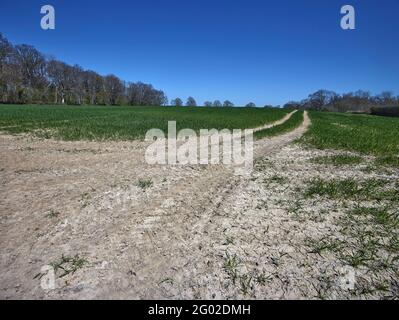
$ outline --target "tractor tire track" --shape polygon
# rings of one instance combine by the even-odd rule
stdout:
[[[136,298],[158,299],[176,298],[223,298],[223,283],[215,280],[215,276],[223,272],[219,256],[215,256],[215,238],[221,236],[211,232],[217,217],[224,214],[224,202],[228,199],[234,199],[237,187],[246,183],[250,177],[235,176],[231,170],[222,165],[198,166],[150,166],[145,164],[142,155],[146,143],[96,143],[92,142],[68,143],[40,141],[36,142],[11,137],[2,139],[2,148],[9,150],[3,161],[9,165],[2,174],[2,191],[4,198],[0,205],[4,214],[0,222],[2,249],[1,258],[0,294],[1,298],[53,298],[86,299],[101,298],[109,299]],[[43,291],[34,277],[43,265],[49,263],[62,253],[84,255],[89,262],[85,267],[68,278],[68,286],[60,281],[55,290]],[[298,138],[306,131],[310,121],[305,111],[302,125],[289,133],[255,142],[255,158],[270,155],[276,150]],[[148,192],[132,185],[138,177],[150,177],[157,182]],[[43,217],[45,212],[53,206],[62,217],[52,221]],[[255,130],[262,130],[287,121],[293,113],[276,122]],[[27,151],[16,150],[15,139],[21,144],[26,144]],[[69,153],[55,152],[49,156],[49,150],[63,150],[60,145]],[[81,196],[80,193],[86,184],[88,191]],[[21,166],[25,171],[16,172]],[[122,197],[128,201],[117,201]],[[24,151],[24,157],[17,156]],[[14,189],[22,191],[15,194]]]

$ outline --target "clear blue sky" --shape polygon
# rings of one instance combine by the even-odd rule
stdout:
[[[207,100],[230,99],[238,106],[253,100],[257,105],[272,104],[282,104],[290,100],[298,100],[321,88],[334,90],[340,93],[362,89],[377,93],[383,90],[390,90],[399,95],[399,0],[282,0],[276,1],[226,0],[140,0],[115,0],[111,1],[99,0],[11,0],[0,0],[0,31],[14,44],[25,43],[33,45],[43,52],[71,64],[78,64],[87,69],[91,69],[103,74],[113,73],[125,80],[148,82],[165,91],[170,99],[178,96],[185,100],[191,94],[200,104]],[[43,31],[40,27],[40,7],[45,4],[54,5],[56,12],[56,31]],[[340,28],[340,7],[345,4],[352,4],[356,10],[356,31],[345,31]]]

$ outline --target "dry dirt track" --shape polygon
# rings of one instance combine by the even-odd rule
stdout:
[[[146,146],[145,142],[60,142],[2,135],[0,139],[0,194],[0,240],[1,244],[0,279],[0,299],[46,298],[91,299],[95,298],[118,299],[238,298],[248,296],[228,278],[224,266],[229,243],[253,227],[254,231],[238,245],[248,251],[256,252],[259,244],[249,239],[260,237],[266,230],[254,229],[254,220],[241,221],[237,213],[245,211],[245,203],[240,200],[252,178],[232,175],[232,171],[221,165],[209,166],[149,166],[144,162],[143,151]],[[41,268],[64,255],[73,256],[77,254],[88,261],[83,268],[57,281],[56,290],[44,291],[40,286],[40,280],[34,278]],[[271,157],[304,133],[310,121],[306,113],[303,124],[291,133],[255,142],[255,158]],[[273,285],[273,290],[257,289],[247,297],[265,298],[270,297],[285,298],[284,290]],[[138,179],[152,179],[153,187],[144,190],[137,186]],[[266,257],[259,256],[258,265],[268,263]]]

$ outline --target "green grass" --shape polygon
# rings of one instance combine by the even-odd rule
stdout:
[[[326,236],[320,239],[314,239],[309,237],[305,238],[305,243],[310,249],[307,253],[312,253],[320,255],[325,251],[331,251],[335,252],[339,251],[343,244],[340,240]]]
[[[58,260],[51,263],[49,264],[54,268],[54,272],[57,274],[60,270],[61,271],[60,278],[64,277],[69,274],[73,274],[78,270],[82,268],[87,262],[86,259],[83,258],[78,255],[71,257],[62,255],[62,257]]]
[[[289,110],[262,108],[227,108],[153,107],[110,107],[88,106],[55,106],[13,105],[0,105],[0,130],[11,134],[28,133],[45,138],[52,138],[64,140],[129,140],[143,138],[148,130],[152,128],[158,128],[167,133],[168,121],[177,121],[177,130],[188,128],[198,131],[202,129],[242,129],[256,127],[279,120],[286,114]]]
[[[351,210],[348,214],[350,215],[354,215],[366,217],[371,217],[373,222],[373,223],[381,225],[390,229],[396,229],[399,225],[399,217],[397,212],[393,213],[388,206],[378,207],[368,207],[360,206]]]
[[[153,181],[150,179],[140,179],[137,184],[137,186],[144,190],[153,186]]]
[[[356,165],[362,163],[363,160],[362,157],[354,155],[334,155],[332,156],[321,156],[313,158],[312,161],[313,163],[325,165],[341,166],[350,165]]]
[[[300,126],[303,121],[303,111],[299,111],[295,113],[294,113],[289,120],[280,125],[267,129],[255,132],[254,134],[254,138],[256,139],[260,139],[285,133],[291,131]]]
[[[78,255],[72,256],[74,257],[68,256],[66,256],[62,255],[61,258],[57,259],[57,260],[50,263],[50,265],[54,270],[55,275],[56,275],[60,278],[62,278],[70,274],[73,274],[80,269],[84,267],[84,265],[88,263],[86,259]],[[41,279],[45,274],[43,273],[39,273],[35,275],[34,279],[38,279],[37,278]]]
[[[301,191],[302,195],[322,204],[328,199],[329,205],[323,207],[319,212],[333,219],[331,224],[336,226],[321,236],[306,238],[305,244],[309,247],[309,253],[313,254],[334,256],[336,262],[356,269],[360,269],[371,277],[357,282],[351,293],[355,296],[367,298],[378,291],[388,291],[383,296],[393,298],[398,296],[398,290],[390,285],[391,274],[398,275],[399,249],[399,182],[392,176],[391,169],[378,178],[359,178],[347,177],[317,178],[307,181],[306,187]],[[333,166],[353,166],[363,162],[368,165],[369,170],[382,169],[378,167],[399,167],[399,119],[370,116],[315,112],[310,112],[312,125],[301,141],[311,147],[348,151],[357,153],[353,155],[343,152],[339,155],[317,157],[310,160],[314,163],[331,166],[325,169],[331,173],[335,172]],[[368,158],[362,155],[370,155],[375,159],[371,167]],[[315,196],[322,197],[315,200]]]
[[[318,178],[309,181],[308,186],[305,192],[305,197],[312,197],[316,195],[333,199],[342,199],[355,198],[363,200],[374,200],[381,201],[385,200],[390,201],[398,201],[399,195],[399,191],[395,187],[392,189],[386,189],[387,180],[379,179],[368,179],[359,182],[351,178],[343,179],[337,179],[325,180]]]
[[[233,284],[235,284],[237,279],[239,278],[239,275],[238,268],[240,264],[239,260],[236,254],[232,255],[230,255],[227,251],[226,254],[224,265],[224,268],[230,279],[232,280]]]
[[[305,196],[307,197],[311,197],[316,195],[329,197],[330,198],[339,198],[347,196],[349,197],[354,196],[358,193],[359,189],[358,183],[352,179],[339,180],[335,179],[327,181],[319,178],[309,180],[307,191],[306,189]]]
[[[285,183],[287,182],[287,178],[284,177],[276,174],[274,175],[273,176],[269,178],[264,180],[264,182],[269,183],[275,183],[280,185]]]
[[[58,217],[61,213],[52,209],[46,214],[46,217],[50,218],[54,218]]]
[[[399,156],[389,155],[387,156],[382,156],[378,157],[375,161],[375,164],[378,166],[386,166],[395,167],[399,167]]]
[[[368,154],[386,157],[386,156],[399,155],[399,140],[398,136],[399,130],[399,119],[365,115],[356,115],[322,112],[310,112],[312,123],[310,130],[303,136],[302,142],[319,149],[338,149],[358,152],[364,154]]]

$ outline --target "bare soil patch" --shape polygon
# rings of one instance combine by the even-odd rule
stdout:
[[[327,151],[308,150],[291,143],[303,134],[310,122],[306,114],[304,124],[296,130],[278,137],[257,141],[255,146],[256,168],[250,176],[235,176],[231,170],[221,165],[205,166],[149,166],[144,161],[145,142],[62,142],[4,135],[0,136],[0,240],[1,244],[0,277],[0,298],[5,299],[59,299],[63,298],[72,299],[173,299],[192,298],[196,299],[259,298],[377,298],[395,295],[396,262],[375,275],[386,285],[386,290],[373,290],[369,292],[345,289],[347,266],[336,252],[310,253],[310,239],[318,240],[327,234],[345,239],[339,220],[347,211],[340,201],[302,198],[300,190],[305,189],[308,179],[316,176],[321,178],[350,176],[364,178],[364,165],[345,167],[332,171],[312,162],[310,158],[327,155]],[[56,290],[43,290],[37,277],[42,267],[51,263],[65,267],[70,273],[58,277]],[[356,282],[370,289],[376,278],[361,269],[355,269]],[[384,173],[384,177],[391,180],[399,178],[397,172]],[[370,171],[369,176],[381,174]]]

